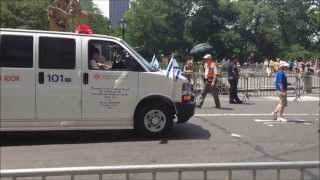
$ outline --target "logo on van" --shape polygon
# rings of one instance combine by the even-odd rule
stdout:
[[[16,75],[3,75],[5,76],[0,76],[0,81],[4,81],[11,82],[20,81],[20,76]]]
[[[127,74],[123,75],[112,75],[100,74],[96,74],[92,77],[96,80],[121,80],[119,79],[124,80],[125,80],[129,77],[128,76]]]
[[[110,79],[111,76],[110,76],[103,74],[95,74],[94,77],[95,80],[106,80]]]
[[[102,79],[102,76],[98,74],[95,74],[94,77],[94,79],[98,80]]]

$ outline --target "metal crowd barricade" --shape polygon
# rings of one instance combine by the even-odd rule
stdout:
[[[250,73],[246,74],[242,74],[238,82],[238,92],[243,93],[246,97],[253,96],[272,96],[276,95],[275,87],[274,82],[275,80],[274,75],[268,76],[264,74],[257,74]],[[290,74],[287,76],[288,84],[288,90],[287,92],[289,96],[295,96],[305,94],[320,94],[320,77],[315,75],[304,75]],[[229,93],[228,89],[229,85],[226,73],[221,73],[219,77],[219,81],[218,86],[221,94],[227,94]],[[193,80],[194,88],[198,91],[204,88],[203,79],[201,73],[194,73]],[[307,85],[306,80],[310,81],[310,87],[306,87]],[[308,90],[309,92],[305,91]]]
[[[250,93],[250,95],[257,96],[271,96],[276,95],[275,87],[274,82],[275,81],[274,76],[259,75],[255,75],[251,74],[252,75],[245,75],[241,76],[239,81],[238,88],[240,92],[246,93]],[[287,92],[289,96],[296,96],[298,92],[298,94],[319,94],[320,92],[320,78],[319,76],[311,75],[305,75],[299,76],[294,74],[290,74],[287,76],[288,84],[288,90]],[[306,82],[307,78],[308,80],[308,85]],[[306,87],[309,86],[311,87]]]
[[[226,171],[226,180],[233,180],[233,171],[250,171],[252,174],[252,179],[256,180],[259,172],[265,170],[274,170],[277,180],[281,180],[281,170],[297,170],[301,173],[299,179],[304,180],[305,178],[306,170],[317,169],[319,172],[320,168],[320,161],[298,161],[296,162],[259,162],[237,163],[218,163],[196,164],[172,164],[150,165],[113,166],[89,167],[78,167],[56,168],[25,169],[6,169],[0,170],[0,178],[10,178],[14,180],[25,177],[39,177],[43,180],[45,180],[49,177],[62,176],[68,176],[70,180],[76,180],[77,176],[88,175],[98,175],[97,180],[102,180],[104,175],[111,174],[124,174],[126,180],[130,180],[130,174],[149,173],[152,175],[152,180],[158,180],[158,173],[176,173],[176,180],[182,180],[183,173],[188,172],[202,172],[202,177],[194,177],[198,179],[208,180],[208,173],[212,171]],[[319,175],[313,175],[318,177]]]

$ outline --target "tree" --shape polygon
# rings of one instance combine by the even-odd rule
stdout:
[[[99,9],[93,4],[92,0],[82,0],[80,2],[82,9],[87,11],[91,13],[91,17],[89,19],[87,23],[91,26],[94,31],[94,33],[99,34],[111,34],[112,31],[110,27],[111,27],[111,23],[108,18],[104,17]]]
[[[311,0],[240,0],[236,1],[224,0],[165,0],[161,1],[155,0],[137,0],[132,3],[131,9],[126,15],[129,25],[128,27],[127,40],[135,46],[144,47],[151,53],[158,51],[171,51],[175,48],[184,53],[194,45],[198,43],[209,42],[214,48],[214,55],[219,58],[237,55],[244,59],[253,51],[260,60],[264,57],[286,57],[291,54],[295,50],[299,50],[303,56],[317,56],[320,48],[320,20],[319,1]]]
[[[0,0],[0,27],[5,28],[15,28],[28,29],[49,30],[48,21],[47,10],[52,0]],[[102,16],[100,11],[95,7],[91,0],[80,0],[81,6],[84,10],[88,10],[91,14],[91,16],[87,22],[93,29],[95,33],[102,34],[109,34],[111,32],[108,19]],[[70,23],[67,31],[74,31],[74,27],[77,25]]]
[[[50,0],[27,0],[29,1],[23,0],[1,0],[0,3],[0,23],[1,27],[6,28],[14,28],[31,29],[48,30],[47,7],[49,6]]]
[[[312,56],[313,55],[302,46],[299,44],[294,44],[288,47],[287,48],[283,53],[282,56],[286,58],[303,59],[307,58],[311,58]]]
[[[214,49],[214,56],[219,58],[233,54],[230,52],[228,52],[228,48],[231,48],[229,43],[228,47],[224,45],[226,45],[225,40],[234,40],[239,37],[235,34],[229,33],[229,29],[234,23],[236,19],[236,13],[235,9],[231,6],[230,2],[226,0],[201,0],[193,2],[194,4],[192,13],[188,20],[188,25],[187,30],[190,35],[193,44],[204,42],[208,42],[213,45]]]
[[[268,2],[277,11],[283,44],[283,50],[282,54],[289,54],[291,48],[294,47],[298,47],[302,48],[306,51],[319,51],[320,47],[320,5],[319,1],[311,0],[268,0]]]
[[[247,45],[252,44],[258,57],[272,57],[276,56],[281,50],[281,34],[279,28],[279,24],[277,16],[277,11],[268,4],[263,1],[247,0],[242,1],[234,2],[234,6],[238,7],[239,14],[239,18],[236,24],[235,28],[241,35],[245,39]],[[253,50],[248,47],[244,48],[247,54]]]
[[[185,24],[188,17],[192,8],[192,0],[165,0],[161,1],[157,0],[137,0],[132,2],[130,10],[127,13],[125,17],[128,22],[128,29],[127,38],[130,43],[135,46],[143,47],[150,53],[157,52],[170,52],[174,50],[177,50],[183,53],[190,43],[187,38],[185,32],[186,32],[186,28]]]

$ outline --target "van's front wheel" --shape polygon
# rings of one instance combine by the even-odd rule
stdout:
[[[138,132],[140,134],[150,136],[160,136],[165,134],[170,130],[173,125],[173,115],[170,111],[166,106],[156,105],[149,105],[151,104],[141,107],[141,109],[136,113],[138,113],[135,120],[135,128]]]

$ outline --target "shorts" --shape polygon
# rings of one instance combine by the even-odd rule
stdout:
[[[284,95],[279,92],[278,91],[279,103],[280,105],[284,107],[288,106],[287,105],[287,95]]]

